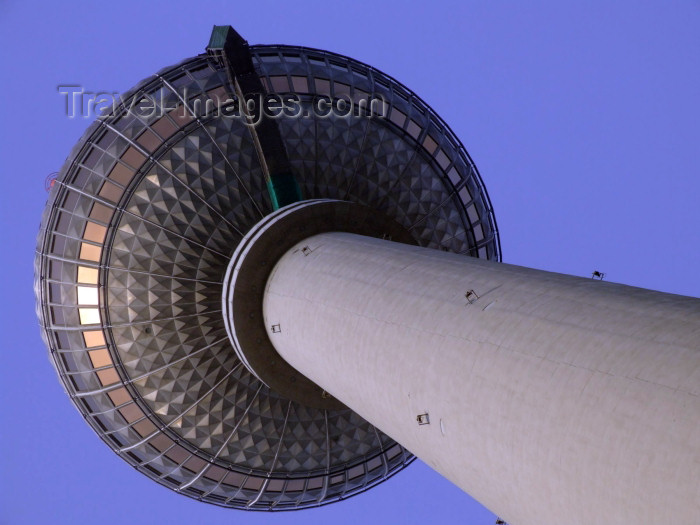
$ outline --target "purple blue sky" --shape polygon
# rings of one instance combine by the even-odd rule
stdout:
[[[0,229],[2,314],[0,318],[0,524],[178,523],[315,524],[493,524],[495,516],[420,462],[372,491],[338,504],[302,512],[267,514],[232,511],[198,503],[151,482],[112,453],[92,432],[64,394],[41,341],[34,311],[32,276],[35,239],[45,199],[44,178],[59,168],[89,121],[65,118],[64,103],[56,88],[61,84],[79,84],[91,91],[122,92],[163,67],[204,51],[213,24],[231,24],[252,43],[300,44],[342,53],[376,66],[413,89],[447,121],[473,157],[485,181],[497,215],[505,262],[588,277],[594,269],[606,272],[606,280],[700,297],[700,1],[540,2],[284,2],[43,2],[0,0],[0,39],[3,80],[0,91]]]

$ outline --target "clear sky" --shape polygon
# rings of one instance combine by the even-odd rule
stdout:
[[[421,96],[449,123],[478,165],[495,207],[506,262],[588,277],[594,269],[605,272],[607,280],[700,297],[700,1],[537,2],[303,2],[43,2],[0,0],[0,38],[3,79],[0,91],[0,229],[2,314],[0,318],[0,524],[178,523],[320,524],[394,523],[493,524],[495,516],[419,461],[381,486],[348,501],[313,510],[276,514],[233,511],[198,503],[155,484],[123,462],[89,429],[63,392],[41,340],[34,311],[32,276],[35,239],[45,199],[44,178],[59,168],[89,121],[67,118],[57,85],[79,84],[89,91],[122,92],[165,66],[204,51],[212,25],[231,24],[252,43],[285,43],[328,49],[364,61],[397,78]]]

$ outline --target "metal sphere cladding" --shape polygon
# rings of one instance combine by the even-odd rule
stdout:
[[[39,232],[35,270],[37,311],[51,359],[68,395],[93,429],[120,457],[153,480],[187,496],[227,507],[266,510],[298,509],[340,500],[370,488],[410,464],[414,456],[348,408],[318,408],[289,399],[260,381],[239,361],[227,337],[221,310],[222,282],[231,255],[245,234],[279,205],[274,195],[283,195],[283,185],[271,190],[259,150],[266,147],[249,123],[262,110],[255,105],[241,117],[233,84],[230,65],[221,59],[214,32],[207,52],[165,69],[129,90],[115,109],[94,121],[71,153],[51,189]],[[408,231],[416,244],[496,260],[501,257],[495,223],[486,191],[469,156],[447,126],[420,98],[392,78],[367,65],[333,53],[300,47],[249,45],[239,39],[239,47],[251,62],[262,95],[279,94],[279,100],[294,101],[292,113],[261,118],[279,134],[292,176],[303,199],[343,199],[376,209]],[[374,109],[360,102],[378,100]]]

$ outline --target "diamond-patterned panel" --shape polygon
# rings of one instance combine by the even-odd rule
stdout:
[[[238,119],[230,118],[226,119],[215,119],[204,124],[208,135],[215,143],[212,153],[218,167],[209,178],[204,171],[200,177],[205,178],[209,191],[202,190],[208,201],[212,203],[212,197],[217,199],[220,210],[227,213],[226,217],[245,234],[257,221],[272,211],[272,208],[259,161],[255,151],[251,135],[247,127]]]
[[[281,135],[284,139],[290,163],[295,172],[304,197],[308,199],[320,198],[316,182],[317,165],[316,160],[317,145],[316,140],[316,118],[297,118],[295,119],[282,119],[278,121]],[[311,104],[305,103],[302,109],[303,114],[312,114]]]
[[[209,405],[207,397],[211,390],[222,381],[238,361],[230,354],[228,340],[220,339],[217,343],[207,347],[202,351],[193,351],[185,359],[177,359],[175,354],[168,355],[169,363],[154,370],[144,377],[134,382],[143,399],[153,407],[154,411],[164,423],[170,423],[183,416],[195,406],[203,403]]]
[[[315,191],[319,198],[344,199],[350,184],[353,179],[358,158],[362,150],[364,136],[369,120],[362,118],[344,118],[328,116],[316,118],[316,154]]]
[[[247,129],[232,119],[218,119],[193,130],[157,159],[157,164],[140,179],[116,229],[110,264],[109,308],[120,360],[144,403],[166,428],[224,464],[276,475],[337,468],[369,452],[378,453],[380,445],[374,432],[357,432],[357,423],[368,425],[348,410],[329,416],[333,439],[327,435],[324,411],[298,406],[270,391],[241,366],[225,337],[220,317],[221,277],[229,260],[221,251],[234,249],[240,234],[260,219],[261,210],[269,211],[269,201],[249,197],[267,192]],[[337,146],[324,165],[326,174],[337,171],[337,164],[351,161]],[[362,139],[357,120],[350,120],[339,140],[355,134],[358,149]],[[346,191],[342,174],[335,176],[335,193]],[[329,464],[327,449],[329,442],[335,447]],[[191,325],[196,325],[202,334],[192,334]]]
[[[320,411],[309,408],[294,402],[291,407],[290,420],[298,422],[294,425],[289,425],[287,431],[284,436],[280,454],[276,467],[276,471],[289,472],[324,470],[327,466],[326,454],[327,444],[326,426],[324,414]]]
[[[171,173],[186,173],[197,168],[198,162],[181,158],[181,155],[192,155],[193,142],[188,137],[182,141],[187,143],[168,151],[169,162],[161,161],[164,166],[170,165],[174,166],[167,171],[159,166],[154,167],[143,179],[132,195],[127,208],[128,212],[158,226],[219,253],[226,253],[240,238],[231,225],[219,226],[223,218],[219,210],[213,208]]]
[[[139,272],[167,277],[171,276],[192,279],[219,282],[221,277],[220,268],[225,265],[225,258],[217,253],[206,249],[201,243],[142,219],[137,215],[127,214],[123,215],[115,234],[111,250],[110,266],[126,269],[132,272]]]

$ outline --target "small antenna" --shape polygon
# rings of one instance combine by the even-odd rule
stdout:
[[[58,176],[58,172],[51,172],[45,179],[45,191],[50,192],[56,182]]]

